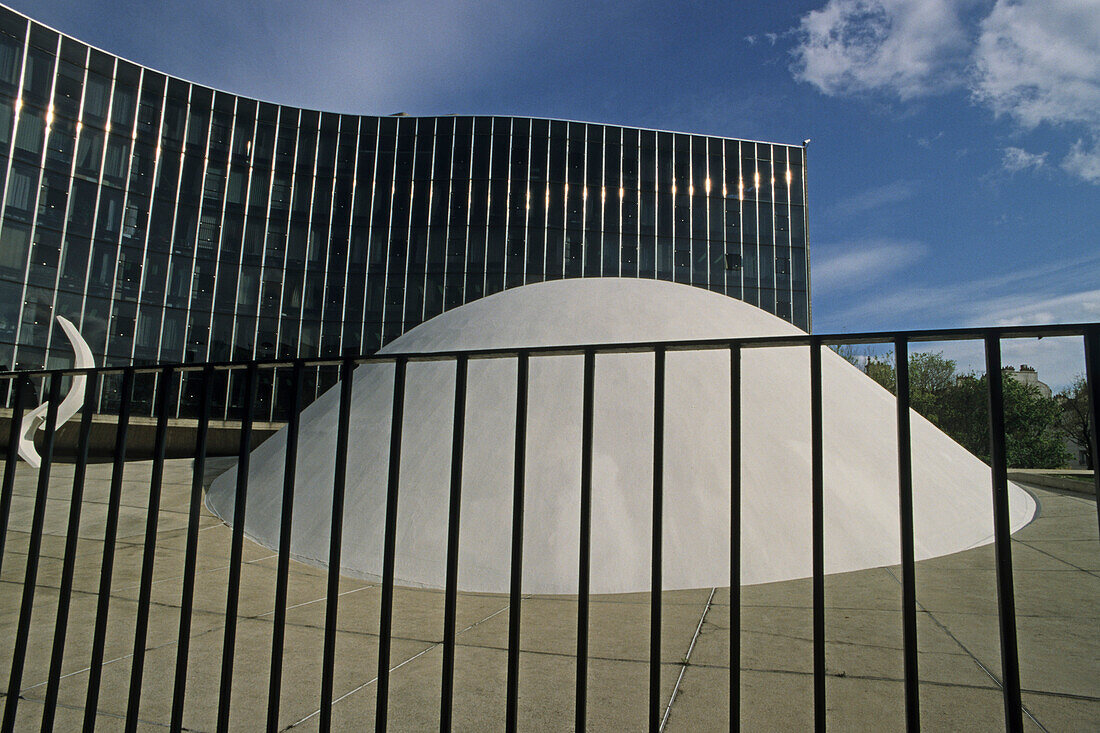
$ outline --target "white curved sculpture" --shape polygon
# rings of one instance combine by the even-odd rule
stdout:
[[[25,415],[22,420],[18,453],[31,467],[39,468],[41,460],[34,444],[34,435],[44,425],[49,405],[47,400]],[[85,394],[87,378],[85,375],[74,375],[68,393],[58,405],[56,424],[57,429],[70,419],[81,407]],[[56,316],[57,320],[71,343],[75,355],[74,368],[79,369],[94,368],[94,360],[90,348],[77,329],[70,321],[61,316]]]
[[[658,281],[613,278],[560,280],[505,291],[449,311],[411,330],[382,350],[389,353],[794,334],[798,329],[754,306],[694,287]],[[806,577],[811,574],[809,351],[805,346],[743,350],[742,584]],[[729,435],[729,351],[669,352],[666,376],[663,575],[666,589],[729,585],[730,482]],[[830,350],[822,351],[824,399],[825,569],[831,573],[899,563],[899,538],[895,398]],[[646,591],[650,583],[653,355],[640,354],[597,355],[594,390],[591,588],[594,593]],[[531,357],[527,439],[523,590],[534,593],[577,592],[582,360],[579,356]],[[516,359],[470,360],[463,464],[459,588],[472,591],[507,592],[509,583],[516,382]],[[455,365],[451,362],[410,362],[407,374],[398,512],[396,583],[432,587],[444,586]],[[916,556],[927,559],[993,541],[990,469],[920,416],[912,412]],[[373,580],[381,573],[393,376],[393,365],[368,363],[354,372],[341,572]],[[299,559],[324,566],[327,559],[339,390],[333,388],[303,411],[298,454],[291,553]],[[285,429],[254,450],[250,464],[246,535],[265,546],[278,547]],[[235,469],[213,482],[206,506],[232,524]],[[1013,531],[1030,521],[1036,504],[1015,486],[1010,493]]]

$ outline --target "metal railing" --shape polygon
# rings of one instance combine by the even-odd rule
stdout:
[[[29,639],[63,378],[82,372],[90,378],[81,417],[41,730],[52,730],[73,592],[77,540],[97,384],[108,375],[122,375],[83,727],[93,730],[101,688],[123,475],[127,459],[127,427],[136,380],[154,378],[164,385],[196,372],[202,390],[186,529],[170,728],[182,729],[194,598],[211,386],[217,373],[240,372],[243,376],[242,414],[216,729],[228,730],[248,492],[252,423],[259,370],[282,370],[289,373],[288,418],[266,728],[277,730],[281,694],[300,410],[304,371],[317,366],[337,366],[341,373],[318,720],[323,731],[331,728],[346,467],[352,402],[352,370],[357,364],[386,362],[395,364],[377,656],[376,730],[386,730],[393,630],[394,580],[406,367],[411,361],[452,361],[456,363],[455,406],[451,444],[440,727],[448,730],[453,706],[460,514],[467,372],[470,360],[507,358],[517,362],[506,691],[506,730],[517,729],[529,360],[548,355],[583,355],[575,721],[577,730],[585,730],[588,703],[589,590],[591,561],[593,398],[597,354],[654,353],[653,460],[649,663],[649,730],[660,729],[665,362],[668,351],[727,350],[730,359],[730,477],[731,477],[730,628],[730,729],[739,726],[740,644],[741,360],[745,349],[809,346],[812,496],[813,705],[816,730],[826,727],[821,348],[840,344],[892,344],[896,370],[905,716],[911,732],[920,729],[908,354],[911,343],[982,340],[988,380],[997,606],[1006,730],[1023,730],[1006,475],[1004,404],[1001,384],[1001,340],[1015,338],[1083,336],[1094,455],[1100,406],[1100,323],[564,346],[342,357],[343,358],[0,373],[0,384],[10,385],[15,396],[0,498],[0,569],[12,506],[21,418],[28,406],[25,387],[32,377],[48,380],[48,407],[27,550],[27,559],[1,730],[14,730]],[[138,723],[146,652],[171,389],[159,389],[125,728],[134,731]],[[1093,474],[1100,497],[1100,472]]]

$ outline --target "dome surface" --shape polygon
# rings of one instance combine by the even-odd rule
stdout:
[[[505,291],[449,311],[407,332],[381,351],[395,353],[798,334],[800,330],[754,306],[694,287],[661,281],[610,278],[558,280]],[[811,575],[809,348],[786,347],[742,350],[742,584],[753,584]],[[663,572],[665,589],[729,586],[730,508],[729,351],[669,352],[666,367]],[[834,573],[900,562],[895,401],[890,393],[828,349],[823,354],[825,571]],[[649,590],[652,503],[653,354],[645,353],[596,355],[594,390],[591,588],[593,594]],[[577,591],[583,360],[580,356],[531,356],[528,404],[523,584],[527,593],[573,593]],[[461,513],[459,587],[465,591],[508,592],[517,368],[514,357],[469,361]],[[395,578],[402,586],[444,586],[455,366],[453,361],[409,362],[404,408]],[[915,412],[911,414],[917,559],[953,553],[993,541],[990,469]],[[341,565],[345,575],[373,579],[381,574],[393,380],[392,364],[364,364],[354,371]],[[305,409],[301,417],[291,549],[295,558],[324,566],[328,558],[339,390],[334,387]],[[267,547],[278,547],[286,429],[257,447],[251,456],[245,533]],[[206,506],[232,524],[235,468],[214,481]],[[1014,485],[1009,491],[1013,532],[1031,520],[1036,503]]]

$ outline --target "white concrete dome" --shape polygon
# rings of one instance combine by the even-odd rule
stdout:
[[[559,280],[504,291],[442,314],[405,334],[382,350],[388,353],[792,334],[798,329],[756,307],[702,289],[660,281],[611,278]],[[742,372],[743,429],[742,584],[751,584],[811,575],[810,433],[808,347],[744,349]],[[729,585],[729,353],[720,351],[669,353],[667,360],[665,429],[664,584],[666,589]],[[898,563],[899,543],[895,400],[891,394],[827,349],[823,354],[825,570],[832,573]],[[597,355],[595,371],[591,590],[595,593],[648,591],[650,580],[653,354]],[[581,422],[582,356],[537,356],[530,361],[523,579],[525,593],[574,593],[577,588]],[[516,359],[470,361],[463,470],[459,587],[469,591],[507,592],[509,580],[516,379]],[[398,520],[396,582],[407,586],[444,586],[455,364],[451,362],[411,362],[407,372]],[[913,412],[914,509],[917,559],[953,553],[993,541],[990,469]],[[355,369],[341,565],[345,575],[375,579],[381,573],[393,365],[369,364]],[[291,553],[298,559],[321,565],[327,563],[339,389],[333,387],[301,415]],[[245,535],[267,547],[278,547],[285,429],[258,447],[251,457]],[[212,483],[206,505],[230,524],[233,519],[235,468]],[[1012,531],[1031,521],[1036,505],[1027,493],[1012,486],[1010,497]]]

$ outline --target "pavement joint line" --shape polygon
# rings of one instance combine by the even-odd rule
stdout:
[[[390,668],[390,673],[409,663],[438,647],[442,646],[442,642],[436,642],[416,654]],[[369,686],[377,681],[378,677],[376,676],[331,701],[333,706],[337,703]],[[455,637],[508,610],[510,603],[458,632]],[[283,731],[289,730],[320,714],[320,708],[283,729]],[[530,597],[526,596],[520,600]]]
[[[148,652],[166,648],[178,645],[178,640],[152,646],[146,646],[145,651]],[[63,679],[84,673],[90,671],[91,667],[86,667],[60,675],[59,679]],[[224,628],[224,626],[211,628],[207,630],[192,634],[190,638],[193,640]],[[125,660],[133,656],[133,652],[104,662],[102,663],[101,668],[113,663]],[[21,689],[20,695],[47,684],[48,680]]]
[[[1076,619],[1100,618],[1100,615],[1092,615],[1081,613],[1066,614],[1042,613],[1016,613],[1017,618],[1066,619]],[[838,607],[826,605],[826,612],[849,611],[876,612],[898,614],[901,610],[859,607]],[[812,606],[790,606],[766,604],[751,605],[745,604],[741,608],[768,609],[780,609],[796,611],[812,611]],[[961,616],[982,616],[995,615],[996,609],[992,608],[989,612],[956,610],[949,610],[935,609],[943,612]],[[927,607],[922,607],[923,611],[930,613]],[[1047,572],[1073,572],[1071,571],[1043,571]]]
[[[135,584],[111,590],[110,598],[126,601],[135,602],[137,600],[117,594],[122,592],[140,588],[140,584]],[[71,595],[86,595],[99,596],[98,590],[94,591],[72,588]],[[196,572],[196,576],[217,572],[227,569],[231,565],[225,565]],[[165,608],[181,608],[179,606],[161,601],[150,600],[150,605]],[[60,590],[60,586],[56,586],[49,584],[35,583],[36,593],[38,589]],[[257,563],[278,556],[270,555],[260,558],[241,562],[245,565]],[[46,609],[56,604],[56,599],[52,599],[46,603],[34,605],[36,609]],[[182,579],[182,575],[153,581],[154,585],[168,581]],[[15,580],[0,580],[0,584],[5,583],[22,586],[23,584]],[[274,612],[270,611],[256,616],[238,616],[242,618],[257,618]]]
[[[887,645],[862,643],[837,639],[830,639],[826,636],[826,644],[828,645],[901,652],[905,651],[903,646],[891,646]],[[742,628],[741,633],[754,634],[773,638],[786,639],[809,643],[814,640],[810,637],[749,629]],[[935,652],[926,650],[918,653],[931,654],[944,654],[952,656],[968,656],[961,652]]]
[[[680,672],[669,699],[665,711],[658,729],[659,733],[664,730],[667,724],[671,710],[679,691],[684,675],[689,664],[691,655],[701,631],[702,627],[711,606],[717,587],[711,589],[708,599],[701,615],[692,639],[682,661]]]
[[[978,657],[968,648],[930,611],[917,599],[915,606],[920,610],[928,614],[929,618],[962,649],[970,656],[977,666],[993,680],[998,689],[1003,690],[1003,685],[1000,679],[980,661]],[[1048,729],[1032,714],[1027,705],[1021,703],[1021,710],[1041,729],[1050,733]],[[888,567],[890,573],[900,585],[901,581]],[[1033,521],[1039,519],[1037,514]]]
[[[327,595],[319,598],[286,606],[286,610],[288,611],[327,600]],[[376,585],[371,584],[361,587],[339,592],[337,597],[341,597],[362,591],[377,587]],[[274,609],[263,613],[249,617],[258,620],[275,613]],[[291,625],[289,621],[287,625]]]
[[[1046,697],[1074,699],[1079,701],[1100,703],[1100,697],[1026,688],[1021,688],[1022,693]],[[921,679],[919,684],[930,686],[949,688],[959,688],[980,691],[988,691],[1001,688],[990,687],[963,682],[948,682],[937,680]],[[904,682],[903,678],[878,675],[863,675],[846,673],[826,672],[826,676],[835,678],[865,681]],[[813,671],[772,668],[758,668],[741,666],[742,671],[764,674],[780,674],[813,677]],[[727,666],[702,663],[693,666],[705,669],[726,670]]]
[[[193,640],[208,635],[213,632],[224,630],[224,624],[204,630],[192,633],[189,639]],[[177,645],[179,639],[154,646],[146,646],[146,652],[157,650]],[[438,645],[438,642],[410,637],[403,637],[393,636],[392,638],[403,641],[426,643]],[[81,674],[90,671],[90,667],[86,667],[60,675],[60,680]],[[109,664],[125,660],[133,656],[133,652],[110,660],[105,661],[102,666],[105,667]],[[323,629],[325,627],[312,624],[297,624],[289,622],[286,625],[301,628]],[[345,630],[340,633],[372,637],[378,635],[367,632],[363,632],[351,630]],[[47,684],[48,680],[21,689],[20,695]],[[238,616],[239,619],[256,620],[262,620],[262,616],[271,615],[273,610],[259,616],[252,616],[242,615]],[[151,604],[162,608],[177,609],[180,607],[169,604],[165,604],[160,602],[152,602]],[[93,593],[85,591],[80,592],[85,595],[98,595],[98,593]],[[133,600],[112,595],[111,598],[119,598],[122,600]],[[497,615],[499,611],[482,620],[487,620],[493,616]],[[307,605],[316,601],[310,601],[304,604],[296,604],[299,605]],[[345,591],[342,595],[356,591]],[[475,624],[462,631],[473,628]]]
[[[171,610],[180,608],[180,606],[163,602],[150,600],[150,605]],[[147,646],[145,650],[146,652],[160,649],[176,645],[178,645],[178,638],[177,640],[154,646]],[[201,637],[213,631],[224,629],[224,624],[221,626],[217,626],[207,630],[192,634],[190,638],[193,639]],[[72,671],[68,673],[61,675],[61,679],[81,674],[90,671],[90,667],[86,667],[81,669]],[[274,613],[273,610],[262,614],[250,616],[246,615],[241,615],[237,618],[259,620],[263,617]],[[98,597],[99,593],[90,591],[73,589],[72,596],[77,594]],[[132,657],[132,653],[125,655],[104,662],[102,666],[106,666],[113,663]],[[21,689],[20,694],[47,684],[48,680]],[[116,595],[115,591],[112,591],[110,598],[125,601],[134,601],[132,599]],[[274,557],[278,555],[272,555],[263,558],[247,561],[243,564],[250,564]],[[203,573],[215,572],[229,567],[228,565],[203,571]],[[135,585],[117,589],[117,591],[131,590],[140,586]],[[59,587],[38,585],[36,587],[59,590]],[[309,601],[304,604],[298,604],[287,608],[293,608],[299,605],[306,605],[317,601]],[[345,591],[342,595],[356,591]],[[47,608],[50,606],[41,606],[37,608]],[[200,611],[203,613],[214,613],[212,612]],[[2,581],[10,583],[14,581]]]
[[[125,720],[125,715],[97,709],[96,712],[97,717],[101,716],[112,718],[119,720]],[[156,721],[142,718],[138,718],[138,722],[144,724],[168,729],[171,725]],[[61,708],[84,711],[83,707],[65,703],[58,701],[55,706]],[[19,697],[19,701],[34,703],[40,705],[44,705],[44,701],[36,698],[25,698],[21,693]],[[203,733],[202,729],[189,728],[185,726],[179,730],[189,733]],[[6,693],[0,691],[0,698],[7,698]]]
[[[1028,547],[1033,550],[1065,564],[1077,571],[1083,572],[1092,575],[1096,577],[1100,577],[1100,573],[1081,567],[1062,558],[1052,554],[1040,548],[1034,546],[1025,540],[1016,540],[1018,543]],[[1073,572],[1071,571],[1060,571],[1063,572]]]

